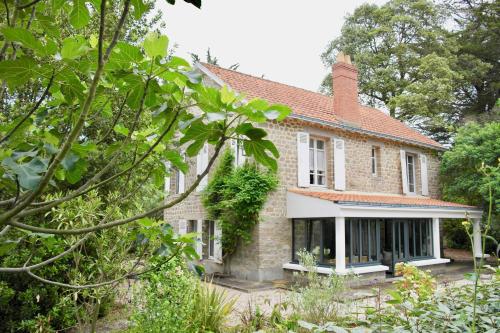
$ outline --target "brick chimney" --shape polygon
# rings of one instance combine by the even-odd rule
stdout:
[[[342,121],[352,126],[360,126],[361,120],[360,109],[358,99],[358,70],[351,62],[350,56],[341,52],[337,55],[336,61],[332,68],[333,86],[334,112],[337,117]]]

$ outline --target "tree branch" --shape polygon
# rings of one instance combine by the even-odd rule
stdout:
[[[196,189],[203,177],[205,177],[214,163],[220,152],[227,138],[223,136],[216,147],[214,154],[209,161],[208,165],[202,173],[198,175],[196,181],[192,184],[188,190],[169,202],[149,210],[145,212],[128,218],[116,220],[105,224],[85,228],[65,230],[52,229],[33,226],[14,221],[8,222],[7,224],[18,228],[35,232],[50,234],[78,235],[105,229],[130,223],[142,218],[150,216],[158,212],[172,207],[183,201],[188,195]]]
[[[123,12],[117,27],[112,41],[108,47],[105,58],[102,64],[98,64],[94,77],[91,84],[80,115],[74,127],[69,134],[67,139],[64,143],[48,168],[46,173],[42,178],[36,190],[32,192],[29,196],[18,205],[12,209],[0,215],[0,224],[5,224],[11,218],[19,213],[33,201],[37,197],[41,194],[52,178],[57,168],[70,149],[74,141],[79,135],[85,123],[85,120],[95,96],[100,78],[104,70],[104,65],[117,41],[122,27],[129,10],[130,0],[126,0],[124,6]]]
[[[37,3],[41,1],[42,0],[34,0],[26,4],[22,5],[18,5],[17,4],[16,9],[24,9],[32,6],[37,4]]]
[[[167,263],[179,254],[181,248],[179,245],[176,250],[176,251],[165,260],[161,262],[158,266],[142,271],[138,273],[133,273],[133,270],[138,265],[134,265],[133,269],[128,273],[118,278],[108,281],[94,284],[80,285],[76,285],[63,283],[46,279],[34,274],[30,270],[26,271],[27,274],[39,281],[49,284],[71,289],[86,289],[97,288],[115,284],[125,279],[136,277],[153,271],[159,270],[163,265]]]

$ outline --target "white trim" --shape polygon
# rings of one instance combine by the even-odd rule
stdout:
[[[458,208],[445,208],[429,206],[413,207],[415,206],[402,207],[398,207],[379,205],[373,205],[360,203],[355,205],[342,204],[338,204],[331,201],[312,197],[291,192],[287,192],[287,218],[311,218],[334,217],[341,216],[345,217],[392,218],[451,218],[464,219],[466,213],[472,218],[479,218],[483,215],[481,210],[470,209],[457,207]]]
[[[346,250],[345,241],[345,217],[335,217],[335,244],[336,256],[335,260],[336,264],[336,270],[340,271],[345,270],[346,266],[346,259],[345,254]]]
[[[322,274],[327,274],[329,275],[334,273],[339,275],[356,274],[364,274],[377,272],[381,272],[389,270],[389,266],[379,265],[371,265],[369,266],[353,267],[341,270],[339,270],[327,267],[316,266],[316,272]],[[285,269],[299,271],[304,271],[302,272],[309,271],[305,267],[299,264],[290,263],[282,264],[282,268]]]
[[[405,153],[405,164],[407,176],[407,194],[410,195],[416,195],[417,191],[416,172],[416,167],[415,162],[416,164],[417,155],[412,153],[406,152]],[[411,157],[412,159],[411,168],[412,174],[411,172],[412,177],[411,178],[413,179],[410,179],[410,174],[408,166],[409,165],[408,158]],[[410,180],[412,181],[413,187],[413,191],[410,190]]]
[[[326,143],[325,139],[313,137],[309,136],[308,149],[308,171],[309,185],[312,187],[327,187],[327,182],[326,178],[327,172]],[[318,165],[318,154],[319,150],[323,152],[323,170],[319,170]],[[311,170],[310,159],[311,149],[313,154],[313,166],[312,171],[313,179],[313,183],[310,183]],[[322,177],[323,175],[323,184],[318,184],[319,171],[323,172]],[[318,142],[323,142],[323,149],[318,149]],[[313,148],[310,147],[311,141],[313,142]]]
[[[440,219],[438,218],[433,218],[432,221],[432,225],[433,245],[433,255],[436,259],[440,259],[441,257],[440,235],[440,227],[439,229]]]
[[[309,141],[310,137],[308,132],[297,132],[297,187],[310,187],[309,176]]]
[[[421,181],[421,194],[425,196],[429,196],[428,181],[428,160],[427,156],[423,154],[419,154],[420,165]]]
[[[345,160],[345,142],[343,139],[333,138],[334,164],[334,189],[339,190],[346,190],[346,183]]]
[[[434,258],[430,259],[426,259],[420,260],[408,261],[407,264],[417,267],[424,266],[441,264],[445,264],[450,262],[450,259],[438,258]]]

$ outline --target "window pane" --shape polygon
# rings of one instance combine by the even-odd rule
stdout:
[[[323,223],[323,259],[322,263],[328,265],[335,265],[335,220],[325,220]]]
[[[414,175],[414,157],[411,155],[407,155],[407,166],[408,182],[408,186],[409,192],[415,192]]]
[[[312,222],[311,220],[310,233],[310,241],[308,250],[315,256],[318,261],[320,260],[321,252],[321,247],[320,249],[321,243],[321,220],[313,220]]]
[[[370,241],[370,261],[376,261],[378,260],[377,255],[380,250],[377,247],[377,220],[371,220],[370,223],[370,235],[369,233]]]
[[[368,235],[369,237],[368,228],[368,220],[363,219],[360,224],[361,230],[361,240],[362,238],[361,247],[361,255],[360,262],[368,262],[368,248],[369,250],[368,243]]]
[[[360,259],[359,260],[360,254],[360,246],[359,237],[360,233],[359,224],[359,220],[357,219],[351,219],[351,225],[352,235],[351,239],[352,245],[352,264],[359,263]]]
[[[297,261],[299,259],[297,255],[297,251],[307,249],[307,224],[306,220],[294,220],[293,223],[293,247],[294,251],[292,260]]]
[[[350,224],[350,219],[345,219],[345,243],[346,249],[345,247],[346,259],[346,264],[351,264],[350,259],[350,251],[351,237],[350,228],[351,222]]]
[[[317,169],[323,171],[325,170],[325,152],[323,151],[317,151]]]
[[[212,257],[214,256],[214,244],[215,240],[214,237],[215,225],[214,221],[209,221],[209,225],[210,229],[209,233],[210,237],[209,256]]]
[[[309,149],[309,169],[312,171],[314,171],[314,151],[313,149]]]
[[[324,141],[321,140],[317,140],[317,147],[315,147],[319,150],[323,150],[324,148]]]

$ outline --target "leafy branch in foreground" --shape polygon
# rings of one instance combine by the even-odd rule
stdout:
[[[0,30],[3,42],[0,52],[0,106],[0,245],[6,254],[12,253],[19,242],[18,232],[26,232],[41,240],[45,238],[72,239],[66,248],[33,264],[28,261],[24,266],[0,268],[2,273],[23,272],[38,280],[71,288],[83,288],[112,284],[137,272],[133,269],[120,277],[98,283],[70,284],[47,280],[33,272],[79,250],[99,231],[126,225],[141,239],[143,224],[150,224],[164,209],[175,206],[187,197],[209,171],[227,140],[238,137],[244,142],[245,151],[259,163],[271,169],[276,169],[279,155],[273,143],[265,138],[266,132],[253,124],[283,120],[291,111],[282,105],[270,105],[261,99],[248,101],[225,87],[221,89],[205,86],[200,75],[187,61],[171,54],[167,36],[151,32],[137,39],[131,37],[151,5],[139,0],[75,2],[50,1],[6,2],[2,14],[8,21]],[[126,214],[109,218],[85,219],[78,226],[66,223],[54,225],[51,214],[64,206],[74,204],[94,191],[105,197],[117,190],[134,193],[133,184],[147,183],[160,188],[167,173],[164,166],[166,162],[187,173],[188,166],[181,155],[181,147],[189,157],[196,156],[206,142],[214,146],[214,153],[205,169],[183,195],[166,202],[161,200],[129,209],[123,209]],[[188,237],[157,243],[159,253],[172,252],[180,244],[179,254],[190,258],[196,255],[190,245],[192,239]],[[163,223],[155,221],[151,227],[161,234]],[[124,206],[119,200],[106,204],[120,210]],[[38,242],[30,250],[36,257]],[[202,1],[185,1],[199,7]],[[71,235],[84,235],[79,241]]]

